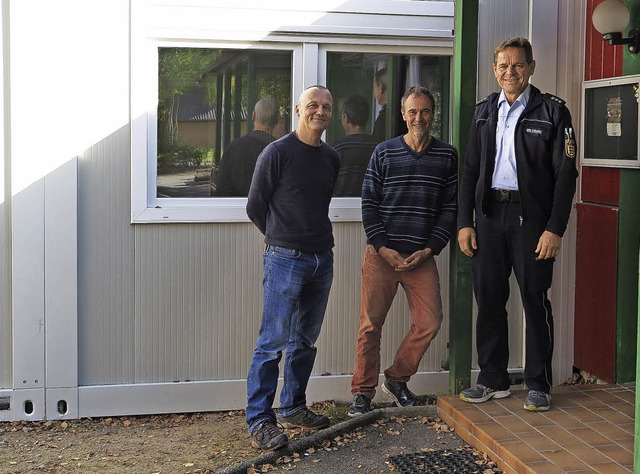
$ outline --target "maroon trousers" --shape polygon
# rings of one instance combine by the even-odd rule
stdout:
[[[399,272],[389,265],[375,250],[373,246],[367,244],[362,265],[362,280],[359,328],[356,353],[356,360],[351,389],[352,394],[362,393],[370,399],[374,397],[380,371],[380,343],[382,330],[387,314],[396,295],[398,284],[402,285],[407,297],[411,320],[411,327],[399,347],[391,366],[384,371],[385,377],[394,382],[406,382],[416,373],[422,357],[439,330],[443,318],[438,269],[434,259],[430,258],[419,267],[411,271]]]

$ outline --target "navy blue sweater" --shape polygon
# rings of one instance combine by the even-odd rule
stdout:
[[[404,138],[400,136],[378,144],[370,161],[364,179],[362,194],[362,211],[363,223],[368,242],[378,250],[384,246],[403,253],[410,253],[427,248],[432,249],[436,255],[446,246],[455,227],[457,206],[456,202],[457,186],[457,152],[452,146],[434,138],[424,151],[417,153],[406,144]]]
[[[328,214],[328,210],[340,165],[337,153],[323,141],[319,147],[304,144],[293,132],[268,145],[258,157],[249,192],[246,210],[250,219],[265,236],[266,244],[309,252],[321,252],[329,250],[334,246],[332,227]]]

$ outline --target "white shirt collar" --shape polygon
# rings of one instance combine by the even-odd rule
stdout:
[[[527,104],[530,96],[531,90],[531,86],[529,83],[526,88],[516,100],[514,103],[517,102],[521,104],[524,108]],[[499,109],[503,103],[507,101],[506,96],[504,90],[501,90],[497,106]]]

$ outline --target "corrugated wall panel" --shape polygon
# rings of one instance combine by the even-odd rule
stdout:
[[[224,380],[245,378],[259,326],[262,303],[262,237],[251,224],[196,225],[160,225],[140,226],[136,227],[136,343],[136,382],[158,382],[196,380]],[[324,326],[318,344],[319,352],[313,374],[343,374],[352,372],[358,320],[360,285],[360,263],[364,241],[361,223],[339,223],[334,226],[336,237],[334,282]],[[390,363],[397,347],[409,328],[406,300],[401,289],[385,327],[381,357]],[[446,325],[423,361],[422,370],[435,370],[446,357],[447,330]],[[444,293],[448,285],[448,255],[440,257]]]
[[[129,222],[130,200],[130,127],[123,127],[79,156],[78,169],[78,366],[79,385],[131,383],[135,381],[134,372],[134,288],[135,276],[134,257],[134,228]]]
[[[12,388],[12,341],[11,318],[11,300],[10,271],[11,270],[9,212],[10,208],[9,202],[2,202],[0,205],[0,388]]]
[[[564,320],[565,324],[555,323],[555,349],[553,362],[554,384],[564,383],[572,375],[574,344],[575,340],[574,331],[577,236],[577,213],[574,209],[562,242],[562,251],[555,263],[553,283],[550,297],[556,321]],[[557,56],[557,95],[565,100],[572,115],[574,128],[579,129],[581,112],[582,76],[575,72],[584,70],[584,55],[575,54],[572,47],[561,47]],[[575,2],[571,0],[561,0],[558,18],[558,41],[560,45],[577,45],[582,43],[585,34],[586,2]],[[578,187],[581,179],[578,178]]]
[[[480,27],[478,41],[478,76],[477,81],[478,99],[482,98],[494,91],[498,90],[492,67],[493,55],[496,46],[505,39],[517,36],[527,36],[529,29],[529,0],[514,0],[507,2],[500,0],[479,0],[479,23]]]
[[[262,237],[252,224],[178,225],[136,226],[136,330],[135,345],[138,350],[136,361],[136,382],[157,382],[195,380],[225,380],[245,377],[260,321],[262,269]]]

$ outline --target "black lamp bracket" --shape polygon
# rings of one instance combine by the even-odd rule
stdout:
[[[608,42],[609,45],[628,45],[629,52],[636,54],[640,51],[640,30],[636,29],[629,30],[629,36],[626,38],[623,37],[622,33],[617,32],[611,33],[607,33],[603,35],[603,40]]]

